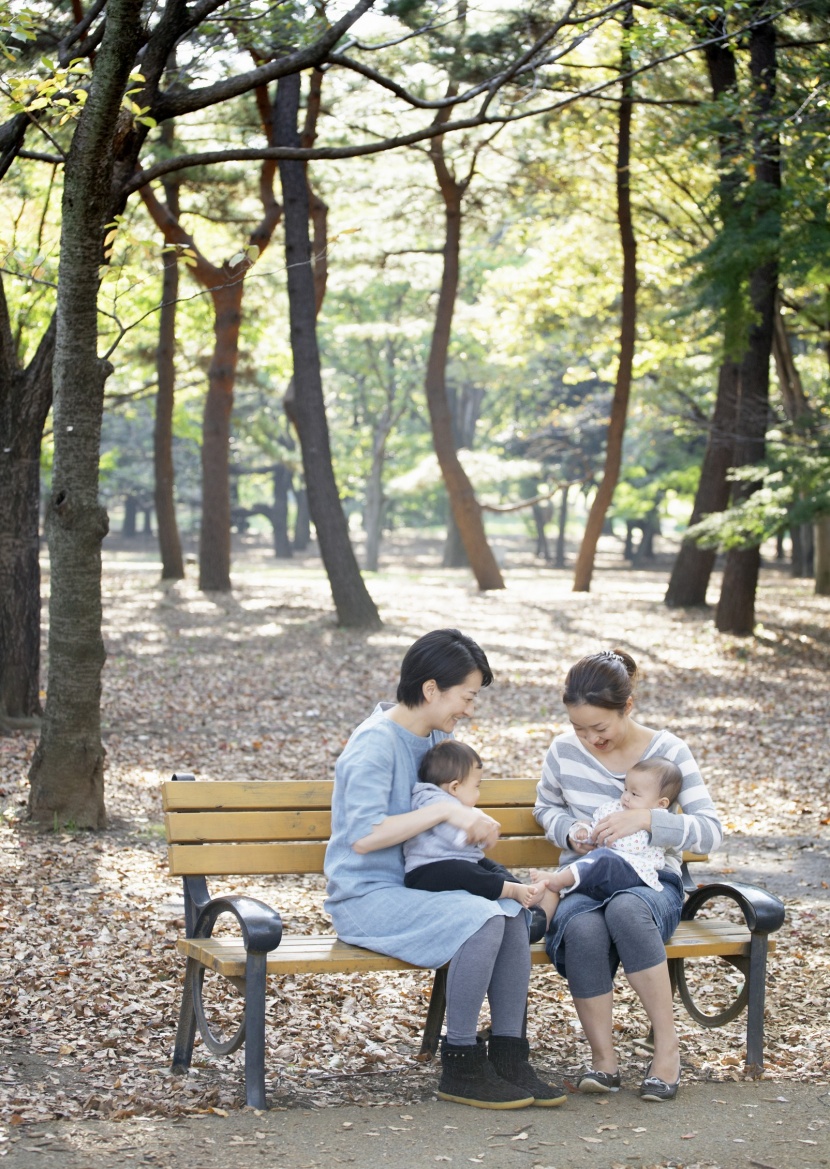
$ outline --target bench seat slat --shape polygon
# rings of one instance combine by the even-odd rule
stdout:
[[[280,946],[268,955],[267,968],[269,974],[348,973],[359,971],[388,971],[418,969],[405,962],[343,943],[330,935],[295,936],[285,937]],[[719,921],[702,921],[680,922],[677,930],[666,946],[667,958],[711,956],[745,956],[749,954],[750,932],[745,926]],[[201,940],[180,938],[177,948],[182,955],[195,958],[207,967],[226,977],[245,977],[246,955],[242,942],[235,938],[220,937]],[[550,964],[543,945],[537,942],[531,948],[532,963],[536,965]],[[774,939],[770,939],[770,951],[775,949]]]

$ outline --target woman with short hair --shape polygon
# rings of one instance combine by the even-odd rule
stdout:
[[[439,1097],[475,1107],[509,1109],[535,1104],[550,1107],[564,1102],[565,1091],[540,1079],[529,1063],[524,1024],[530,965],[527,912],[514,900],[493,901],[462,891],[434,892],[404,887],[403,842],[443,822],[465,833],[468,841],[486,848],[498,839],[499,824],[483,812],[453,800],[411,811],[411,795],[421,759],[434,744],[451,735],[460,720],[471,717],[478,692],[494,679],[484,651],[470,638],[451,628],[427,633],[411,646],[403,660],[395,704],[381,703],[354,732],[336,765],[332,812],[332,835],[326,854],[327,908],[340,939],[429,969],[449,964],[446,992],[446,1038],[442,1041]],[[486,996],[490,1004],[492,1035],[487,1044],[477,1038],[479,1012]]]

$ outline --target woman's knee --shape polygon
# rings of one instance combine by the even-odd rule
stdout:
[[[645,900],[636,894],[623,892],[616,895],[607,904],[604,911],[605,923],[611,938],[615,940],[620,937],[641,936],[657,930],[651,910]]]
[[[592,950],[598,947],[607,950],[610,946],[610,934],[602,912],[592,911],[578,914],[569,921],[565,927],[563,934],[563,944],[572,951],[579,951],[587,948]]]
[[[605,914],[607,925],[624,970],[629,974],[658,965],[666,961],[665,950],[661,935],[647,903],[637,895],[622,893],[613,898],[606,907]]]

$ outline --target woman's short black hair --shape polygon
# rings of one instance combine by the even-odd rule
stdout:
[[[456,629],[447,628],[433,631],[422,636],[407,650],[402,663],[396,697],[398,702],[410,708],[417,707],[425,702],[423,687],[427,681],[434,680],[439,690],[444,691],[462,683],[475,669],[482,673],[482,686],[488,686],[494,678],[485,653],[476,642]]]

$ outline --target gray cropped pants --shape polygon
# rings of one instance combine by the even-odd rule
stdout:
[[[578,914],[566,925],[563,937],[565,972],[573,998],[593,998],[609,993],[613,985],[613,974],[619,960],[628,975],[666,962],[665,946],[647,903],[640,896],[619,893],[610,900],[604,908]]]

